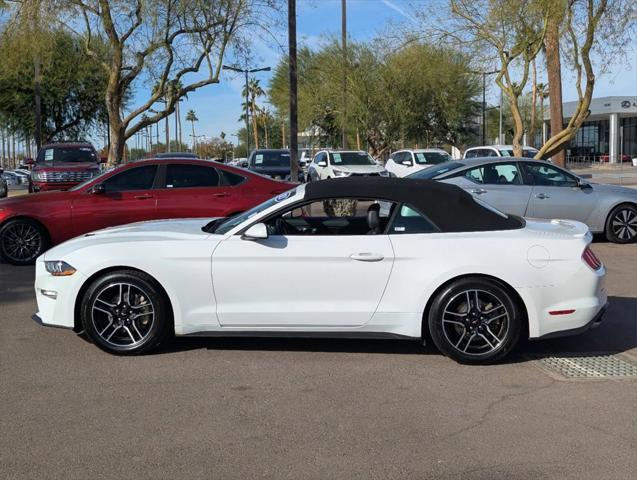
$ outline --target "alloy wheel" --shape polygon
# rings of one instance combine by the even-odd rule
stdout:
[[[510,326],[510,313],[502,300],[492,293],[484,290],[472,289],[463,291],[457,294],[448,301],[443,311],[442,320],[442,331],[446,339],[454,349],[465,355],[486,355],[498,350],[506,340]]]
[[[28,223],[21,222],[17,222],[9,225],[5,228],[1,239],[2,245],[2,252],[10,262],[21,263],[29,262],[39,255],[43,248],[43,240],[42,233],[34,226]]]
[[[627,208],[623,208],[616,212],[611,221],[611,229],[614,235],[621,240],[626,242],[634,240],[637,236],[637,214],[633,209]]]
[[[113,283],[102,288],[96,296],[91,306],[91,319],[96,333],[107,343],[116,347],[135,347],[144,342],[150,334],[155,320],[155,308],[149,296],[141,287],[128,283]]]

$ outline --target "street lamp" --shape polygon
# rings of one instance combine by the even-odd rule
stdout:
[[[482,75],[482,136],[482,145],[486,145],[486,76],[498,73],[500,70],[495,70],[491,71],[468,71],[468,73]]]
[[[249,78],[249,74],[264,71],[270,71],[272,67],[267,67],[251,69],[242,69],[238,67],[233,66],[223,65],[222,67],[223,69],[245,74],[245,92],[246,97],[245,112],[246,143],[247,150],[246,151],[246,156],[248,157],[250,153],[250,143],[249,120],[249,93],[248,88]]]

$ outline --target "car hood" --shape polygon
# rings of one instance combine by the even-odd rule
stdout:
[[[35,194],[26,194],[13,197],[10,197],[0,200],[0,208],[15,208],[18,214],[20,214],[19,208],[36,203],[49,205],[54,202],[69,202],[74,195],[74,192],[62,191],[46,191],[44,192],[39,192]]]
[[[76,237],[53,248],[44,254],[44,260],[64,258],[68,254],[77,250],[98,245],[144,241],[159,241],[192,240],[209,238],[211,234],[203,231],[202,227],[215,218],[205,218],[159,220],[134,223],[116,227],[112,227],[92,232]]]
[[[350,173],[358,173],[362,174],[377,173],[385,171],[385,168],[379,165],[341,165],[335,164],[331,166],[334,168],[334,169]]]
[[[618,194],[624,195],[637,196],[637,189],[631,188],[626,187],[618,185],[592,183],[590,183],[595,192],[599,193]]]

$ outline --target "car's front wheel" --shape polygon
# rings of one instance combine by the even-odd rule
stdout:
[[[105,273],[96,279],[88,288],[81,302],[81,318],[86,332],[92,341],[100,348],[110,353],[122,355],[132,355],[144,353],[158,346],[168,334],[172,324],[171,309],[164,293],[155,280],[142,272],[127,270]]]
[[[630,204],[624,204],[616,207],[610,214],[607,221],[606,230],[606,237],[610,242],[623,244],[637,242],[637,207]]]
[[[6,222],[0,229],[0,254],[6,261],[14,265],[26,265],[33,264],[37,257],[47,249],[49,244],[48,237],[46,230],[37,222],[28,218],[19,218]]]
[[[506,356],[517,345],[522,329],[523,315],[518,304],[500,283],[486,278],[476,277],[460,279],[450,284],[440,292],[434,300],[429,312],[428,325],[432,340],[441,352],[459,362],[470,364],[483,364],[496,362]]]

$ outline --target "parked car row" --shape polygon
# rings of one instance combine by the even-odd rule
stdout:
[[[167,218],[204,217],[227,217],[247,210],[265,199],[292,188],[294,184],[268,178],[263,173],[279,178],[289,178],[289,170],[275,166],[273,170],[266,170],[272,163],[264,157],[252,156],[253,164],[265,167],[255,172],[215,162],[187,158],[146,160],[129,164],[101,174],[65,191],[46,192],[3,200],[0,204],[0,254],[12,264],[30,264],[49,247],[78,235],[102,228],[140,221]],[[506,213],[523,217],[568,219],[584,222],[593,233],[604,233],[610,242],[631,243],[637,241],[637,190],[609,185],[592,184],[559,167],[543,161],[498,157],[450,161],[439,151],[426,152],[405,150],[394,154],[388,168],[395,169],[403,158],[413,163],[404,167],[417,170],[408,175],[407,179],[427,179],[456,185],[469,193]],[[364,152],[326,150],[317,153],[308,169],[309,181],[343,177],[388,177],[396,174],[380,166]],[[421,152],[428,167],[422,166]]]
[[[18,265],[31,263],[48,248],[70,238],[102,228],[140,221],[169,218],[198,217],[224,217],[234,215],[292,187],[289,183],[275,181],[245,170],[210,161],[187,159],[155,159],[130,163],[93,177],[65,191],[48,191],[5,199],[0,202],[0,253],[6,261]]]
[[[609,241],[617,243],[634,243],[637,239],[637,190],[620,186],[590,183],[566,170],[547,162],[520,158],[474,158],[444,163],[412,174],[409,178],[429,179],[457,185],[474,196],[507,213],[527,217],[550,219],[569,219],[585,223],[593,233],[604,233]]]

